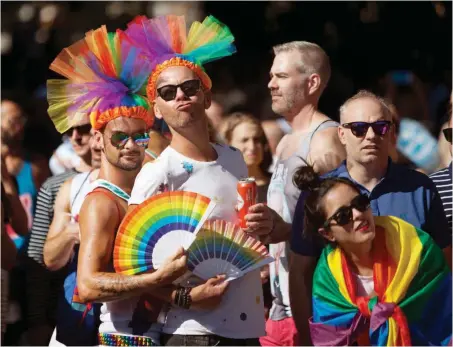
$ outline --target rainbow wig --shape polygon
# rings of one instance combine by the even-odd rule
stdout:
[[[84,38],[67,48],[63,49],[50,66],[50,69],[67,78],[66,80],[52,79],[47,81],[47,94],[49,105],[48,112],[56,128],[60,133],[64,133],[75,124],[84,118],[89,119],[93,128],[99,130],[108,122],[118,117],[127,117],[143,119],[149,128],[153,125],[154,117],[146,96],[145,83],[151,71],[151,64],[143,56],[140,49],[134,46],[120,30],[115,33],[108,33],[106,27],[102,26],[96,30],[88,32]]]
[[[147,96],[151,103],[156,99],[156,83],[160,73],[168,67],[177,66],[185,66],[195,72],[200,79],[204,88],[210,90],[212,86],[211,80],[203,68],[203,64],[231,55],[237,51],[233,43],[234,37],[228,27],[212,16],[206,17],[202,23],[197,21],[192,24],[187,36],[186,31],[186,24],[184,16],[168,15],[149,19],[144,16],[138,16],[129,24],[125,33],[135,44],[142,49],[148,60],[152,61],[152,71],[146,89]]]

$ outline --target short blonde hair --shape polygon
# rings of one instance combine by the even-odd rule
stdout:
[[[340,116],[340,120],[343,118],[346,111],[346,107],[352,102],[356,100],[361,99],[367,98],[372,99],[379,103],[381,109],[384,114],[388,119],[393,121],[394,119],[393,113],[391,109],[387,103],[384,99],[369,91],[365,90],[361,90],[348,99],[343,103],[339,109]]]
[[[321,93],[327,85],[331,75],[330,59],[324,50],[317,44],[305,41],[293,41],[286,43],[280,44],[273,47],[274,55],[284,52],[298,51],[301,55],[301,58],[298,69],[303,73],[317,73],[321,78]]]

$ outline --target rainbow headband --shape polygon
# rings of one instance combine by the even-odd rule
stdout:
[[[148,60],[154,62],[146,90],[148,98],[152,103],[156,97],[156,85],[158,77],[165,69],[175,66],[184,66],[195,72],[200,79],[204,88],[210,90],[212,86],[212,82],[202,66],[207,63],[234,54],[236,49],[233,43],[234,37],[228,27],[212,16],[206,17],[202,23],[197,21],[192,23],[188,35],[186,35],[186,24],[184,16],[168,15],[149,19],[144,16],[139,16],[132,21],[125,32],[134,44],[141,48]]]
[[[130,117],[144,120],[149,129],[153,124],[154,118],[145,94],[146,81],[151,71],[151,65],[146,59],[136,59],[142,54],[140,50],[132,44],[122,32],[108,33],[105,26],[87,33],[85,38],[62,50],[55,60],[51,64],[50,69],[67,78],[67,80],[52,79],[47,81],[47,93],[49,105],[48,112],[58,131],[62,134],[82,119],[88,119],[95,130],[100,129],[113,119],[120,117]]]

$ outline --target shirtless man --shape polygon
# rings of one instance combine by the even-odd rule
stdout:
[[[304,278],[299,276],[305,263],[301,257],[289,252],[289,242],[294,211],[300,192],[293,183],[293,174],[299,166],[308,164],[314,167],[317,172],[324,173],[338,166],[345,157],[344,149],[339,140],[337,132],[338,124],[317,110],[320,97],[328,82],[330,75],[330,65],[328,56],[317,44],[301,41],[282,44],[274,47],[275,58],[270,73],[270,81],[268,85],[272,96],[272,108],[274,112],[283,116],[291,125],[293,132],[284,136],[277,148],[277,160],[268,191],[268,207],[262,204],[253,205],[246,216],[248,231],[262,236],[266,241],[271,243],[270,250],[276,261],[270,265],[271,287],[274,300],[266,326],[267,336],[261,338],[261,344],[266,346],[293,345],[306,345],[310,343],[309,334],[304,323],[304,312],[310,309],[309,304],[298,300],[305,287]],[[291,269],[296,269],[291,274],[291,281],[288,276]]]

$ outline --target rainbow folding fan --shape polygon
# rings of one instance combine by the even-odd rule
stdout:
[[[237,225],[220,220],[213,220],[206,222],[198,232],[195,240],[188,249],[188,266],[189,270],[199,277],[205,280],[220,274],[225,274],[227,280],[235,279],[240,277],[251,271],[259,268],[274,261],[274,259],[270,256],[266,247],[258,240],[247,234]]]
[[[195,235],[214,209],[215,203],[205,196],[193,192],[173,191],[153,196],[142,203],[127,217],[123,221],[119,228],[116,238],[113,257],[115,272],[132,275],[152,270],[158,269],[168,257],[174,254],[181,245],[187,249],[195,239]]]

